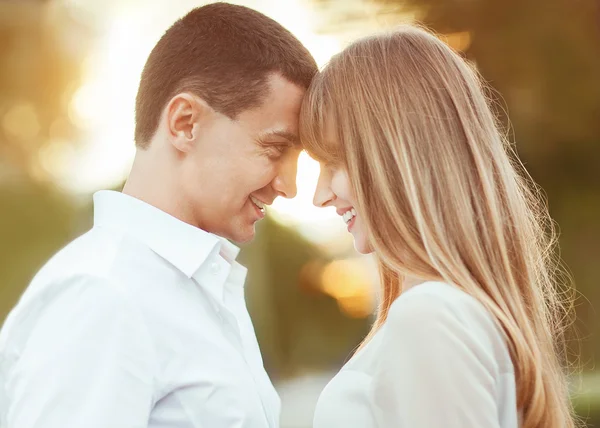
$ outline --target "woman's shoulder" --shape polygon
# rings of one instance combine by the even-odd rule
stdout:
[[[387,335],[409,335],[415,339],[422,338],[446,340],[450,335],[454,342],[486,354],[498,362],[506,369],[510,369],[510,360],[505,338],[491,313],[475,298],[459,288],[453,285],[441,282],[427,282],[413,287],[401,295],[391,306],[386,323]]]
[[[405,319],[413,321],[426,319],[433,320],[445,319],[449,317],[458,318],[465,322],[473,319],[486,318],[491,319],[491,315],[478,300],[456,286],[442,282],[429,281],[413,287],[399,296],[390,308],[389,315],[390,320],[400,321]]]

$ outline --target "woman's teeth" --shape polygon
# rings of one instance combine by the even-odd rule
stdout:
[[[265,211],[265,204],[260,201],[254,197],[252,196],[250,196],[251,201],[260,209],[263,214]]]
[[[354,208],[352,208],[343,214],[343,216],[342,216],[345,223],[347,224],[356,216],[356,212]]]

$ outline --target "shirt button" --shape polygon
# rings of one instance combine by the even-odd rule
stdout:
[[[220,269],[220,267],[218,263],[215,262],[211,264],[210,269],[212,274],[215,275],[219,273]]]

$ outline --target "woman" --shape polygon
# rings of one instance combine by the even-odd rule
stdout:
[[[561,365],[564,356],[560,322],[567,312],[559,297],[552,249],[555,242],[548,213],[529,183],[512,150],[499,131],[477,75],[462,58],[430,33],[416,27],[403,27],[396,31],[358,40],[334,58],[310,86],[301,111],[301,138],[308,152],[321,162],[321,174],[314,201],[318,206],[334,206],[347,223],[359,253],[375,253],[380,263],[383,293],[376,323],[359,350],[322,393],[315,413],[315,428],[359,427],[454,428],[562,428],[575,426],[569,403],[566,378]]]

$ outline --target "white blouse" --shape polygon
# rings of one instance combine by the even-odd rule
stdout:
[[[387,321],[371,341],[352,358],[332,380],[321,394],[315,412],[314,428],[392,428],[519,428],[514,371],[504,336],[485,308],[471,296],[451,285],[437,282],[426,282],[410,289],[401,295],[391,307]]]

